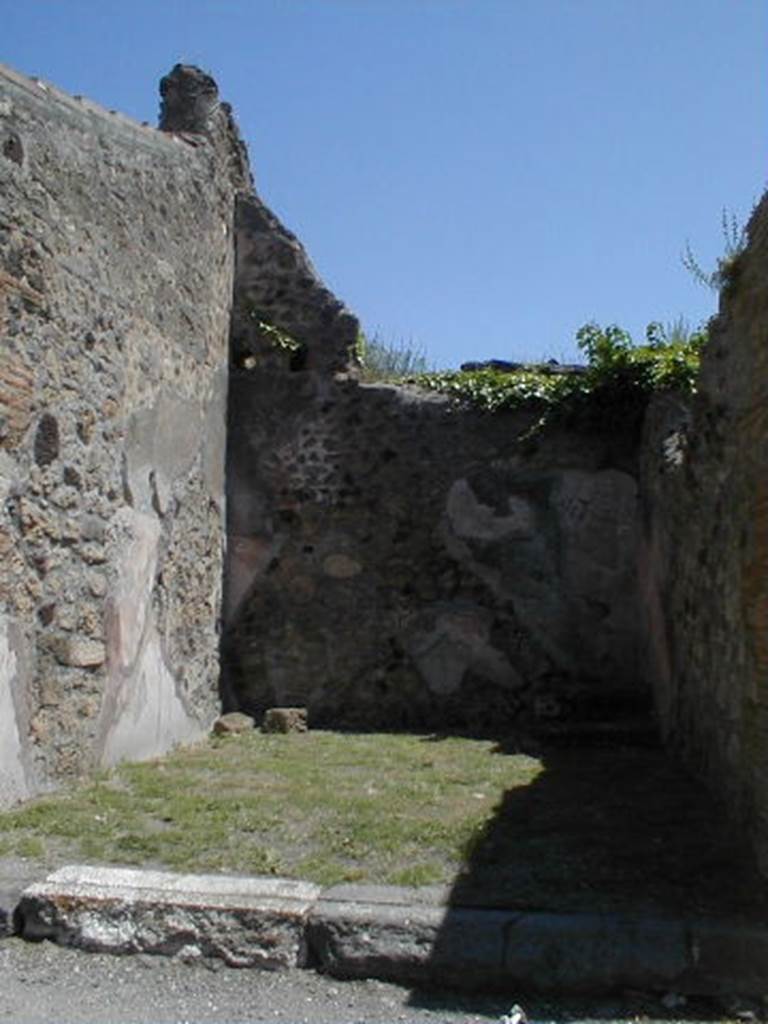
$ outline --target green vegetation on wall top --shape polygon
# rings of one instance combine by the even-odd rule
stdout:
[[[707,337],[707,330],[690,331],[679,321],[665,328],[659,323],[649,323],[644,344],[636,344],[628,332],[615,325],[602,327],[595,323],[586,324],[577,332],[577,344],[588,364],[579,371],[545,364],[508,371],[486,368],[468,371],[449,371],[415,375],[408,382],[451,396],[460,404],[494,412],[524,407],[540,409],[540,426],[556,419],[587,427],[634,426],[652,393],[659,391],[695,391],[701,348]]]
[[[366,382],[401,379],[429,372],[430,367],[423,349],[412,343],[388,343],[375,334],[369,338],[361,329],[358,334],[356,349],[356,355],[359,362],[361,379]]]

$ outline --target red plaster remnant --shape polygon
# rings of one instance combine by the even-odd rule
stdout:
[[[29,424],[33,410],[34,373],[20,358],[6,354],[0,367],[0,447],[13,448],[19,444]],[[24,282],[0,269],[0,327],[7,309],[7,297],[12,293],[16,293],[26,300],[40,307],[44,301],[43,296]]]
[[[36,305],[43,305],[44,299],[40,292],[37,291],[24,282],[19,280],[0,268],[0,298],[4,297],[5,294],[11,291],[17,292],[25,298]]]
[[[30,422],[34,407],[34,373],[21,359],[6,355],[0,365],[0,447],[16,447],[20,442]]]

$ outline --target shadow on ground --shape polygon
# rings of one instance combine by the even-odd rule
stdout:
[[[658,745],[603,744],[549,747],[538,753],[545,769],[529,786],[506,791],[482,835],[477,839],[451,889],[450,904],[457,907],[477,906],[561,913],[628,913],[680,919],[705,917],[763,924],[768,917],[768,888],[759,876],[744,837],[730,823],[725,812],[702,786],[691,779]],[[669,1012],[654,998],[651,1012],[647,1005],[635,1013],[642,1016],[707,1019],[707,1006],[693,1001]],[[595,1004],[585,1016],[628,1016],[632,1009],[618,1013],[615,1002],[606,1002],[604,1015]],[[574,1019],[566,1009],[559,1013],[541,1011],[531,1015],[553,1019]],[[414,1006],[433,1005],[429,996],[414,990],[411,1001]],[[498,743],[498,757],[520,752],[515,743]],[[433,955],[439,960],[442,940],[438,936]]]
[[[464,906],[476,903],[506,908],[565,911],[633,911],[675,915],[724,915],[740,919],[765,920],[768,900],[742,835],[729,823],[722,807],[659,748],[620,746],[551,749],[540,756],[545,770],[528,786],[507,791],[453,886],[452,902]],[[513,752],[498,744],[498,755]]]

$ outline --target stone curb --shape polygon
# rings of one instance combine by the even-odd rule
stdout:
[[[203,956],[219,957],[231,966],[279,969],[306,965],[305,920],[322,889],[305,882],[268,878],[239,878],[209,875],[185,875],[143,870],[71,866],[56,871],[44,881],[33,884],[23,891],[17,910],[20,936],[29,940],[51,939],[57,943],[91,951],[119,953],[150,953],[190,959]]]
[[[341,978],[371,978],[417,985],[436,983],[463,988],[595,994],[631,989],[700,995],[733,994],[761,996],[768,992],[768,929],[703,919],[686,920],[625,913],[557,913],[452,905],[448,887],[409,888],[344,884],[324,890],[308,883],[280,879],[178,874],[141,870],[72,866],[57,871],[23,890],[16,911],[18,933],[28,940],[48,939],[89,951],[156,954],[186,958],[215,956],[234,966],[267,968],[312,967]]]
[[[14,929],[14,915],[24,889],[33,882],[40,877],[41,871],[39,865],[18,859],[2,858],[0,862],[0,938],[13,933]]]

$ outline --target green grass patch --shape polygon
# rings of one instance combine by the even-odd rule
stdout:
[[[0,853],[40,858],[55,862],[66,860],[148,865],[184,870],[268,874],[306,878],[326,885],[345,880],[416,884],[450,881],[460,869],[473,837],[482,835],[501,797],[511,789],[530,784],[542,770],[539,762],[525,755],[497,756],[491,742],[457,738],[435,739],[410,735],[358,735],[312,732],[306,735],[270,736],[259,734],[209,741],[155,761],[125,765],[90,782],[0,815]]]
[[[51,865],[84,862],[162,867],[174,870],[304,878],[326,886],[345,881],[410,885],[450,883],[458,900],[514,907],[582,911],[615,910],[708,914],[764,919],[768,911],[768,894],[747,854],[747,843],[712,800],[657,748],[621,747],[549,750],[539,759],[514,752],[516,746],[459,737],[313,732],[276,737],[259,733],[207,741],[154,761],[125,765],[68,790],[36,800],[0,816],[0,854],[28,857]]]

